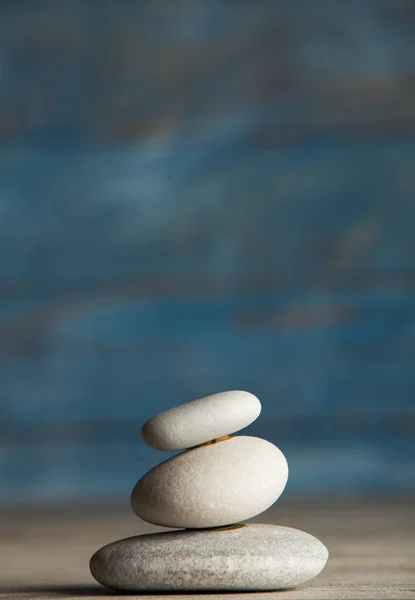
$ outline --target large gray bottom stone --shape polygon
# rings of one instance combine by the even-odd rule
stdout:
[[[325,566],[328,556],[327,548],[316,538],[302,531],[286,527],[261,524],[251,524],[236,528],[203,530],[184,530],[136,536],[111,543],[98,550],[92,557],[90,563],[91,573],[98,582],[113,590],[134,591],[243,591],[288,589],[303,584],[317,575]]]

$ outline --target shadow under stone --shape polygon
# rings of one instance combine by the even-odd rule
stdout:
[[[233,596],[237,591],[223,591],[191,590],[187,591],[177,590],[168,591],[164,590],[124,592],[124,591],[110,590],[104,587],[96,585],[40,585],[0,587],[0,598],[21,599],[27,598],[31,600],[39,598],[46,600],[54,598],[81,598],[85,599],[104,596],[109,598],[113,597],[128,596],[139,596],[148,597],[164,595],[167,596],[204,596],[208,595],[225,596]],[[259,592],[250,592],[254,595]]]

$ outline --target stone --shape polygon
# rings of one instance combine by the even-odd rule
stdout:
[[[157,414],[149,419],[143,426],[141,434],[146,444],[153,448],[161,450],[182,450],[193,447],[238,431],[248,426],[258,417],[261,411],[260,401],[253,394],[243,391],[228,391],[209,396],[183,404]]]
[[[96,552],[90,560],[90,569],[93,577],[101,584],[113,590],[134,592],[247,591],[261,591],[287,589],[302,585],[320,573],[328,560],[328,551],[320,541],[308,533],[288,527],[260,524],[251,524],[232,529],[164,532],[132,537],[108,544]]]
[[[288,466],[284,455],[276,446],[261,438],[245,436],[236,436],[217,443],[195,448],[177,455],[159,464],[146,473],[137,483],[131,494],[131,504],[135,513],[144,520],[157,525],[178,528],[200,528],[224,526],[254,517],[270,507],[282,493],[288,479]]]

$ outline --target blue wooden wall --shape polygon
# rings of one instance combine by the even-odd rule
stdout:
[[[229,2],[222,0],[171,1],[13,1],[0,3],[0,500],[6,502],[126,498],[137,477],[165,456],[146,448],[138,435],[142,422],[156,411],[223,389],[247,389],[261,397],[264,413],[248,431],[275,441],[287,455],[291,470],[287,493],[315,495],[415,492],[415,366],[415,3],[411,0],[342,0]]]

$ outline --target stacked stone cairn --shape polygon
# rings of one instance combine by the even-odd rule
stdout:
[[[328,556],[327,548],[312,535],[296,529],[268,524],[242,523],[266,510],[279,498],[287,482],[288,468],[284,454],[274,445],[259,437],[229,436],[250,424],[260,415],[261,405],[255,395],[242,391],[227,391],[180,405],[152,417],[142,427],[142,437],[150,447],[161,450],[182,452],[150,469],[136,484],[131,495],[131,504],[135,514],[147,522],[176,530],[135,536],[108,544],[96,552],[90,560],[90,569],[95,579],[108,588],[125,592],[252,591],[287,589],[302,585],[317,575],[325,566]]]

